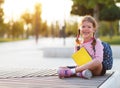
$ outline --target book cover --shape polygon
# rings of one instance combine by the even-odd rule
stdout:
[[[78,66],[84,65],[85,64],[91,61],[92,59],[88,52],[87,51],[84,47],[81,47],[80,50],[79,50],[76,52],[72,54],[72,57],[74,61],[75,61]]]

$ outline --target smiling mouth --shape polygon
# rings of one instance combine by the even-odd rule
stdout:
[[[84,32],[81,34],[89,34],[91,32]]]

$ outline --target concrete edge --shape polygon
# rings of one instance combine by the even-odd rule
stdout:
[[[44,57],[64,57],[69,58],[72,54],[73,52],[74,54],[74,45],[73,47],[69,47],[63,46],[65,47],[50,47],[42,48]],[[118,53],[117,49],[112,48],[113,56],[113,58],[120,58],[119,51]]]
[[[120,78],[120,73],[117,71],[115,71],[112,76],[107,79],[99,88],[120,88],[120,82],[119,84]]]

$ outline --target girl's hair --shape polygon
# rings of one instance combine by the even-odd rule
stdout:
[[[88,22],[92,23],[95,30],[96,32],[97,27],[97,23],[95,19],[91,16],[89,15],[85,15],[87,16],[83,16],[79,25],[79,28],[81,26],[84,21],[88,21]]]
[[[81,19],[81,22],[79,26],[80,27],[84,21],[87,21],[93,24],[94,30],[95,32],[97,28],[97,23],[95,19],[91,16],[89,15],[87,15],[85,16]],[[95,48],[96,42],[95,33],[93,33],[93,42],[91,44],[93,47],[94,52],[95,52]],[[80,35],[80,29],[78,29],[77,40]]]

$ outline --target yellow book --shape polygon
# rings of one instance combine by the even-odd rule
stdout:
[[[85,64],[91,61],[92,61],[92,59],[88,52],[87,51],[84,47],[81,47],[80,50],[79,50],[76,52],[72,54],[72,57],[74,61],[75,61],[78,66],[84,65]]]

